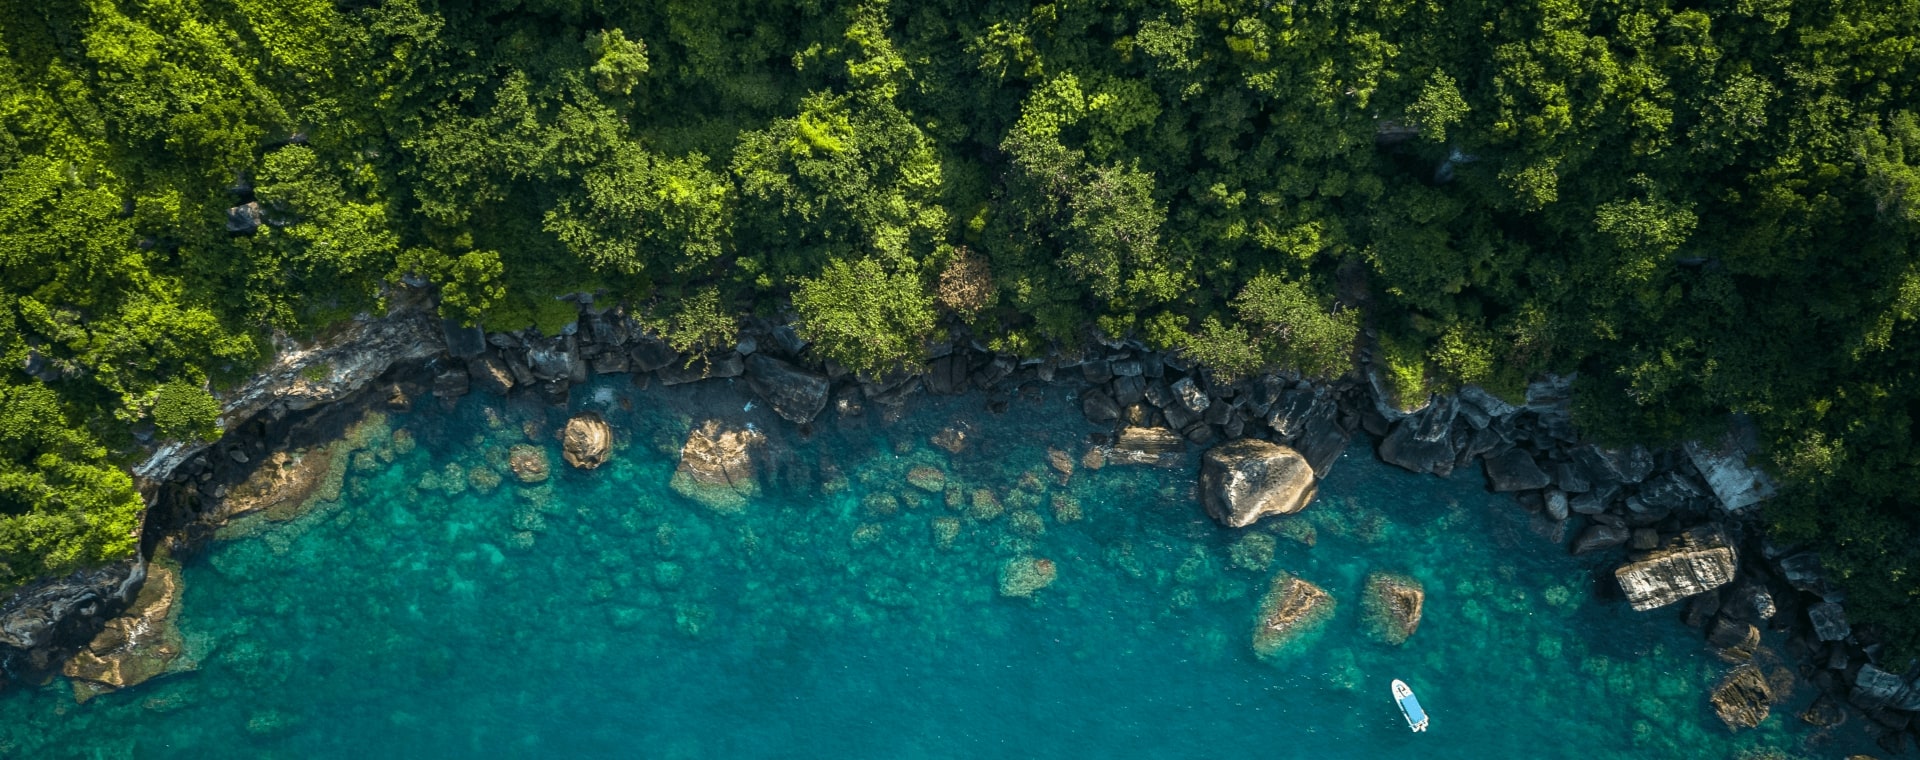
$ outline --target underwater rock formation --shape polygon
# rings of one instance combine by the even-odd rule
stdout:
[[[751,450],[765,442],[764,435],[753,429],[729,427],[716,420],[708,420],[690,433],[682,449],[680,462],[669,484],[674,491],[719,512],[734,513],[744,508],[749,497],[758,493],[759,488]]]
[[[1733,730],[1755,727],[1768,716],[1772,699],[1772,690],[1760,669],[1752,665],[1742,665],[1729,672],[1713,690],[1710,701],[1715,713]]]
[[[550,468],[546,453],[542,448],[528,444],[518,444],[509,449],[509,468],[520,482],[526,484],[535,484],[547,480]]]
[[[1337,601],[1324,590],[1283,570],[1276,575],[1259,605],[1259,613],[1252,637],[1252,645],[1256,654],[1265,659],[1282,653],[1287,647],[1319,629],[1333,615]]]
[[[929,466],[919,466],[911,469],[905,477],[908,484],[918,489],[931,493],[939,494],[945,489],[946,481],[946,475],[942,470]]]
[[[182,588],[179,566],[167,561],[154,561],[148,565],[146,581],[131,606],[120,616],[108,622],[89,644],[67,662],[62,672],[72,680],[76,701],[84,702],[98,694],[135,685],[164,674],[192,668],[178,661],[185,649],[183,636],[177,626]]]
[[[1239,439],[1212,448],[1203,456],[1200,480],[1200,493],[1203,506],[1212,517],[1227,527],[1241,528],[1252,524],[1263,516],[1293,514],[1305,508],[1317,491],[1313,470],[1303,457],[1292,449],[1258,439]]]
[[[1056,566],[1050,559],[1030,557],[1018,557],[1009,560],[1002,566],[999,576],[999,592],[1002,596],[1023,598],[1032,596],[1035,592],[1052,584],[1056,577]]]
[[[589,411],[571,418],[562,430],[562,442],[563,458],[569,465],[582,469],[593,469],[606,462],[611,452],[612,434],[608,423],[598,413]]]
[[[1404,643],[1417,629],[1420,623],[1424,604],[1424,588],[1418,581],[1406,576],[1381,572],[1369,574],[1366,583],[1363,603],[1364,619],[1369,633],[1378,640],[1395,645]]]
[[[333,447],[315,447],[297,456],[283,451],[274,453],[241,484],[233,488],[206,519],[211,525],[219,525],[244,514],[262,512],[273,515],[294,509],[311,497],[327,478],[333,456]]]
[[[1667,541],[1662,547],[1618,568],[1614,574],[1635,611],[1651,610],[1693,595],[1718,588],[1733,580],[1737,557],[1725,531],[1717,525],[1708,524],[1696,527]]]

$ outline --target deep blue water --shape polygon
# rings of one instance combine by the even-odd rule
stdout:
[[[1192,498],[1197,456],[1178,469],[1079,467],[1063,486],[1047,468],[1048,445],[1080,457],[1090,433],[1063,390],[1016,399],[1008,415],[984,414],[981,398],[918,399],[905,420],[840,423],[827,411],[810,438],[723,386],[636,391],[619,380],[577,393],[575,407],[604,410],[620,438],[613,461],[591,473],[566,468],[553,435],[566,411],[469,397],[454,412],[426,411],[367,421],[340,496],[287,523],[247,523],[205,553],[185,559],[182,628],[198,668],[76,705],[66,680],[0,695],[0,755],[28,757],[989,757],[1580,758],[1840,756],[1791,716],[1812,694],[1797,694],[1759,729],[1732,735],[1707,708],[1707,689],[1726,669],[1669,610],[1640,615],[1595,595],[1600,568],[1537,536],[1511,498],[1486,493],[1477,468],[1441,480],[1383,466],[1358,442],[1335,467],[1308,511],[1236,533],[1210,523]],[[768,435],[761,492],[740,514],[719,514],[666,488],[690,426],[709,418],[753,424]],[[1284,569],[1328,589],[1340,605],[1319,636],[1278,662],[1259,661],[1249,648],[1256,603],[1273,573]],[[1361,585],[1373,570],[1406,573],[1426,586],[1425,619],[1404,646],[1379,644],[1361,633]],[[476,466],[502,472],[506,447],[531,440],[548,449],[554,477],[537,488],[506,482],[485,495],[469,484]],[[965,497],[986,488],[1008,509],[987,522],[903,483],[907,468],[938,466]],[[1017,555],[1052,559],[1058,580],[1026,600],[998,595],[1000,566]],[[1394,677],[1413,684],[1433,721],[1428,734],[1410,734],[1388,693]],[[956,422],[969,430],[967,447],[953,456],[928,440]],[[1055,512],[1056,496],[1077,502],[1083,519]],[[943,519],[960,531],[943,547],[934,525]]]

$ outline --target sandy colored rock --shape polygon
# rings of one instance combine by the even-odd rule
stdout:
[[[1048,465],[1064,479],[1072,474],[1076,465],[1073,457],[1066,452],[1057,448],[1049,447],[1048,452]]]
[[[1258,439],[1240,439],[1208,449],[1203,458],[1200,480],[1200,494],[1204,506],[1212,517],[1227,527],[1243,528],[1265,516],[1293,514],[1305,508],[1317,492],[1317,484],[1311,467],[1302,456],[1290,448]]]
[[[571,418],[564,427],[562,433],[563,459],[572,466],[582,469],[593,469],[606,462],[611,453],[612,437],[610,426],[598,413],[589,411]]]
[[[670,487],[678,493],[719,512],[734,513],[744,509],[748,499],[758,493],[759,486],[751,451],[765,442],[764,435],[754,429],[724,424],[718,420],[708,420],[692,431],[682,449],[680,462],[670,482]]]
[[[543,482],[549,477],[550,465],[545,451],[539,447],[528,444],[518,444],[509,449],[509,469],[522,484],[533,484]]]
[[[1162,427],[1125,427],[1120,432],[1115,443],[1106,453],[1105,460],[1110,464],[1166,466],[1178,466],[1186,440],[1176,432]]]
[[[1080,460],[1080,466],[1090,471],[1097,471],[1103,468],[1107,462],[1107,449],[1096,446],[1088,449],[1082,456]]]
[[[1772,699],[1771,690],[1762,672],[1752,665],[1742,665],[1730,671],[1713,690],[1710,701],[1715,713],[1733,730],[1755,727],[1768,716]]]
[[[1395,645],[1404,643],[1417,629],[1421,620],[1424,602],[1424,588],[1419,582],[1409,577],[1396,574],[1378,572],[1368,575],[1363,600],[1364,619],[1370,634],[1378,640]]]
[[[1332,615],[1336,606],[1335,598],[1319,587],[1284,571],[1275,575],[1269,589],[1260,602],[1258,618],[1252,636],[1253,649],[1259,657],[1270,658],[1283,652],[1287,647],[1319,629]]]
[[[1636,611],[1651,610],[1693,595],[1718,588],[1732,581],[1737,564],[1737,557],[1727,534],[1715,524],[1696,527],[1668,541],[1661,547],[1618,568],[1615,575],[1628,600]]]
[[[139,684],[158,676],[191,668],[193,664],[180,659],[185,650],[184,640],[177,624],[182,587],[178,566],[169,561],[157,560],[149,564],[147,578],[138,595],[123,615],[108,622],[97,636],[64,665],[62,673],[72,679],[76,700],[83,702],[98,694]]]
[[[315,447],[298,456],[282,451],[270,456],[242,483],[231,490],[215,509],[208,522],[215,525],[220,525],[236,517],[255,512],[278,514],[292,511],[311,497],[327,479],[332,459],[332,447]]]

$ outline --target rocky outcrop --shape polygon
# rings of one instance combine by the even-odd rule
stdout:
[[[1211,448],[1202,458],[1200,493],[1203,506],[1214,519],[1229,527],[1242,528],[1252,524],[1263,516],[1292,514],[1305,508],[1316,493],[1317,487],[1312,468],[1300,454],[1289,448],[1258,439],[1239,439]]]
[[[1378,447],[1378,453],[1382,460],[1415,472],[1448,475],[1455,466],[1456,453],[1453,447],[1451,433],[1457,409],[1452,397],[1437,398],[1424,409],[1399,421]]]
[[[145,577],[146,565],[135,560],[127,560],[102,567],[78,571],[59,578],[40,581],[22,588],[0,604],[0,674],[7,670],[46,671],[59,664],[54,651],[88,640],[106,619],[118,613],[135,588]]]
[[[755,353],[745,359],[745,376],[750,388],[758,395],[780,416],[797,424],[807,424],[826,407],[829,394],[829,382],[824,375],[806,371],[761,353]]]
[[[262,512],[272,517],[290,514],[299,508],[325,481],[332,463],[332,447],[315,447],[299,453],[275,452],[241,484],[232,488],[224,499],[219,499],[204,518],[210,525],[220,525],[244,514]]]
[[[1368,575],[1363,598],[1363,616],[1368,632],[1377,640],[1394,645],[1402,644],[1416,631],[1421,620],[1424,603],[1424,587],[1418,581],[1403,575],[1377,572]]]
[[[1738,440],[1740,436],[1730,433],[1715,447],[1696,441],[1687,443],[1684,448],[1691,462],[1724,508],[1730,512],[1739,512],[1772,496],[1776,490],[1770,478],[1761,470],[1748,464],[1752,451]]]
[[[1164,466],[1178,466],[1186,443],[1185,439],[1173,431],[1166,428],[1154,427],[1127,427],[1121,429],[1106,458],[1108,464]]]
[[[1545,489],[1553,481],[1538,465],[1531,454],[1524,450],[1515,448],[1497,456],[1489,456],[1485,461],[1485,471],[1491,490],[1498,492],[1512,492]]]
[[[76,700],[84,702],[97,694],[135,685],[167,673],[189,668],[192,664],[179,661],[185,650],[184,640],[177,624],[182,588],[179,568],[171,562],[157,561],[149,564],[146,578],[136,598],[123,614],[108,622],[92,640],[66,663],[62,671],[73,683]]]
[[[508,364],[491,352],[469,360],[467,370],[473,385],[477,386],[481,391],[504,397],[516,385],[516,379]]]
[[[1756,727],[1768,716],[1773,695],[1766,678],[1759,668],[1751,665],[1742,665],[1729,672],[1713,690],[1710,701],[1715,712],[1733,731]]]
[[[571,466],[582,469],[593,469],[606,462],[611,453],[612,437],[610,426],[599,413],[589,411],[571,418],[562,430],[562,458]]]
[[[277,420],[289,412],[310,409],[337,401],[363,388],[398,363],[426,359],[445,351],[444,336],[439,320],[422,309],[400,309],[382,317],[363,316],[330,331],[312,345],[302,345],[281,333],[274,336],[276,353],[273,362],[240,387],[220,394],[222,427],[230,429],[262,412]],[[207,446],[204,442],[168,442],[131,470],[138,478],[151,482],[165,478],[187,459]]]
[[[1828,602],[1820,602],[1809,606],[1807,610],[1813,630],[1817,638],[1822,641],[1845,641],[1853,632],[1843,609],[1839,604]]]
[[[1271,658],[1282,654],[1320,628],[1332,617],[1336,604],[1335,599],[1320,587],[1284,571],[1275,575],[1268,590],[1260,602],[1258,615],[1252,638],[1253,650],[1261,658]]]
[[[765,440],[762,434],[750,428],[735,427],[710,419],[692,431],[683,447],[679,464],[670,481],[670,487],[677,492],[716,511],[730,514],[744,509],[749,498],[757,494],[759,486],[752,454]]]
[[[1662,547],[1629,562],[1616,570],[1615,577],[1635,610],[1642,611],[1658,608],[1693,595],[1718,588],[1733,580],[1738,558],[1726,533],[1718,525],[1702,525],[1668,540]]]

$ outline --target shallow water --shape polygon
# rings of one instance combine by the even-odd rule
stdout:
[[[844,425],[824,418],[810,439],[721,386],[636,391],[616,380],[576,394],[576,407],[603,409],[620,439],[613,461],[590,473],[565,467],[552,436],[565,412],[469,397],[455,411],[395,415],[386,421],[419,444],[409,452],[378,429],[345,478],[343,496],[290,522],[241,526],[238,537],[185,560],[183,630],[198,668],[76,705],[65,679],[0,696],[0,755],[28,757],[335,757],[636,755],[654,757],[1297,757],[1546,758],[1736,757],[1768,749],[1808,757],[1840,756],[1790,716],[1803,692],[1756,730],[1732,736],[1707,709],[1706,691],[1725,669],[1671,613],[1634,614],[1621,602],[1595,599],[1595,567],[1534,535],[1511,498],[1486,493],[1477,468],[1441,480],[1383,466],[1359,443],[1336,466],[1308,511],[1249,529],[1274,539],[1270,564],[1259,541],[1214,526],[1193,500],[1194,456],[1180,469],[1079,467],[1064,486],[1046,466],[1049,444],[1079,457],[1089,432],[1063,390],[1015,399],[1008,415],[980,413],[983,398],[917,399],[905,420]],[[738,515],[718,514],[666,488],[689,426],[709,416],[751,423],[771,437],[765,490]],[[1282,568],[1328,589],[1340,604],[1320,635],[1273,663],[1255,659],[1249,645],[1257,599]],[[1404,646],[1377,644],[1361,632],[1361,585],[1375,569],[1408,574],[1426,586],[1425,619]],[[526,438],[530,428],[553,462],[553,479],[534,489],[507,482],[483,496],[465,475]],[[993,491],[1007,513],[983,522],[903,482],[914,465],[940,466],[952,485]],[[1015,555],[1051,558],[1058,580],[1026,600],[998,595],[1000,566]],[[1412,735],[1388,695],[1394,677],[1413,684],[1433,721],[1429,733]],[[969,429],[966,447],[953,456],[928,441],[955,422]],[[957,519],[960,532],[943,547],[934,522]],[[1083,520],[1055,512],[1056,496],[1077,502]]]

